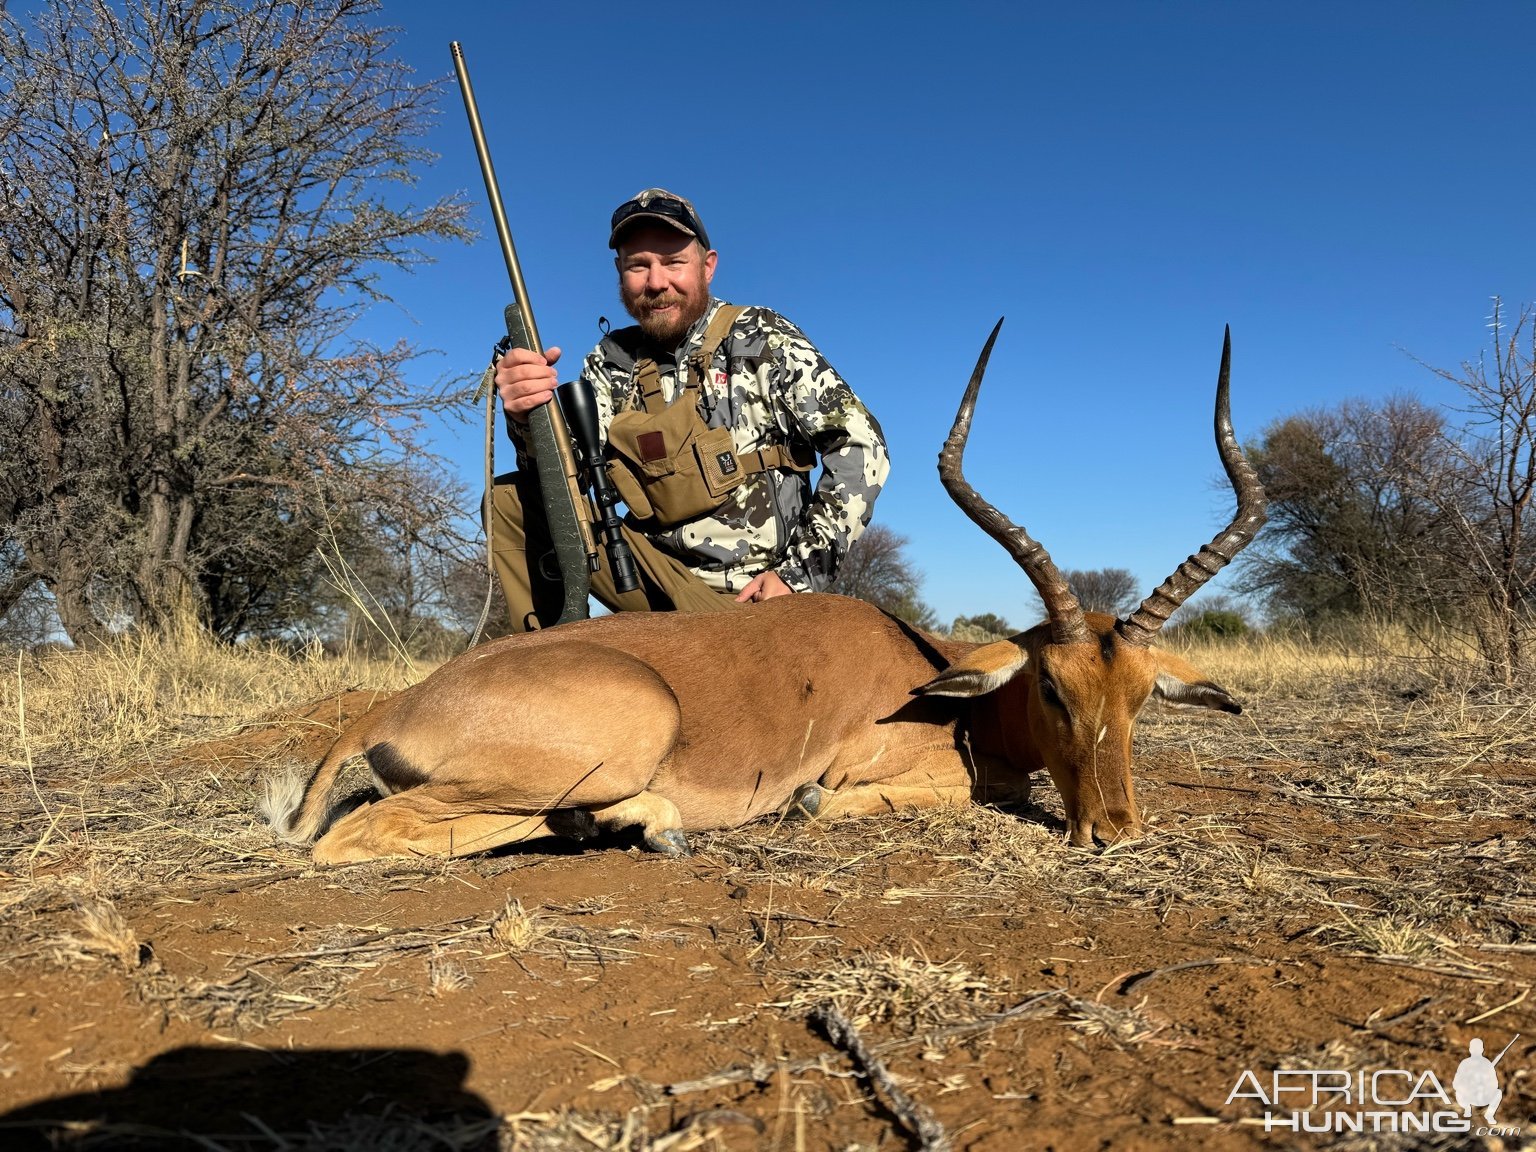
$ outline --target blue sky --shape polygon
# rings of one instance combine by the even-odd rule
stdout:
[[[715,290],[728,301],[771,305],[801,325],[879,417],[891,446],[894,470],[875,517],[906,537],[940,620],[989,610],[1028,624],[1035,602],[1017,566],[953,506],[937,480],[935,457],[989,327],[1006,314],[966,459],[971,483],[1048,547],[1062,568],[1129,567],[1149,589],[1224,524],[1231,508],[1211,439],[1211,406],[1223,325],[1233,326],[1233,418],[1243,439],[1296,410],[1406,391],[1445,404],[1456,394],[1410,357],[1452,368],[1484,348],[1490,300],[1536,301],[1530,44],[1536,39],[1536,5],[1524,3],[791,4],[505,4],[385,0],[383,20],[400,27],[398,49],[425,80],[451,72],[450,39],[464,47],[543,339],[575,359],[596,341],[598,315],[621,318],[605,231],[609,212],[640,187],[662,184],[694,199],[721,255]],[[415,366],[425,379],[480,372],[509,294],[457,90],[449,88],[430,145],[441,155],[414,196],[466,191],[483,237],[473,247],[438,245],[434,263],[384,282],[398,304],[374,311],[368,327],[437,350]],[[442,429],[434,443],[479,490],[480,432],[470,425]]]

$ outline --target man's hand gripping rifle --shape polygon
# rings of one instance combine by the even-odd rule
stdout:
[[[541,497],[553,544],[553,555],[563,587],[562,609],[557,624],[587,617],[590,574],[600,567],[592,530],[594,518],[603,537],[617,591],[634,591],[639,585],[633,558],[621,531],[621,521],[615,507],[620,501],[604,466],[595,396],[589,384],[579,380],[558,386],[559,405],[546,403],[528,413],[528,445],[535,462]],[[500,195],[463,54],[458,41],[450,46],[496,229],[509,274],[514,300],[504,311],[507,335],[495,350],[498,357],[511,347],[543,351]],[[585,470],[592,489],[591,506],[577,466]]]

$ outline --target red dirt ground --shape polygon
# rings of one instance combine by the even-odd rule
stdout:
[[[829,826],[767,825],[696,838],[694,855],[674,861],[616,843],[583,850],[554,846],[428,866],[393,863],[320,871],[234,814],[248,849],[113,900],[141,947],[136,959],[63,962],[39,943],[70,910],[58,899],[31,904],[34,945],[13,947],[0,992],[0,1147],[897,1149],[922,1146],[848,1054],[807,1019],[819,972],[853,971],[841,1003],[856,1018],[860,979],[875,993],[881,956],[969,976],[971,988],[863,1009],[860,1032],[907,1093],[966,1151],[1348,1147],[1523,1148],[1532,1132],[1536,1028],[1527,994],[1536,971],[1531,951],[1441,953],[1417,968],[1344,946],[1321,927],[1318,898],[1239,882],[1271,855],[1323,876],[1372,876],[1438,844],[1495,855],[1530,829],[1524,817],[1458,823],[1430,805],[1420,822],[1313,804],[1309,765],[1191,767],[1189,753],[1155,747],[1141,770],[1143,807],[1158,818],[1148,841],[1181,836],[1203,845],[1188,867],[1144,877],[1135,856],[1072,859],[1043,809],[1019,816],[894,817]],[[1431,1070],[1446,1087],[1474,1035],[1493,1053],[1523,1031],[1499,1066],[1506,1094],[1499,1119],[1528,1135],[1392,1141],[1264,1133],[1261,1102],[1228,1098],[1245,1069],[1266,1080],[1274,1067]],[[263,729],[143,772],[190,782],[213,769],[249,787],[287,726]],[[488,927],[513,897],[555,934],[519,953]],[[997,869],[1008,852],[1039,861],[1049,884]],[[1201,872],[1230,857],[1238,881],[1207,884]],[[316,757],[330,734],[317,728],[292,751]],[[735,1070],[739,1079],[701,1087],[688,1083]],[[1507,940],[1528,940],[1528,922],[1510,923]],[[1365,915],[1330,888],[1344,916]]]

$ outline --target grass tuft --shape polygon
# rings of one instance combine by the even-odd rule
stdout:
[[[518,956],[535,952],[548,945],[559,926],[556,921],[535,909],[525,909],[521,901],[509,896],[503,909],[493,919],[489,927],[489,934],[499,947],[511,955]]]
[[[57,938],[53,946],[55,963],[65,967],[81,961],[96,961],[109,963],[126,973],[134,972],[142,965],[145,953],[136,935],[113,904],[105,899],[92,899],[81,904],[76,915],[75,929]]]
[[[770,1005],[803,1014],[823,1005],[835,1006],[862,1028],[876,1022],[893,1023],[909,1031],[977,1015],[982,1006],[993,1002],[999,991],[995,984],[958,961],[934,962],[925,957],[890,953],[867,953],[835,961],[823,968],[788,973],[782,978],[794,988],[790,997]]]

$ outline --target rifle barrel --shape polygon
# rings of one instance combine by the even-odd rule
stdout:
[[[590,512],[581,484],[567,426],[558,406],[550,400],[528,412],[528,438],[565,599],[556,624],[587,617],[591,572],[599,568],[598,551],[592,535]],[[514,346],[543,352],[493,168],[461,46],[454,40],[450,47],[494,221],[515,298],[504,314],[509,338]]]
[[[491,209],[494,224],[514,293],[514,303],[518,310],[529,347],[536,352],[543,353],[543,347],[532,312],[515,246],[507,219],[460,42],[452,41],[450,47],[456,72]]]
[[[1492,1065],[1496,1066],[1516,1040],[1519,1038],[1520,1034],[1516,1033],[1500,1052],[1496,1058],[1492,1061]]]

